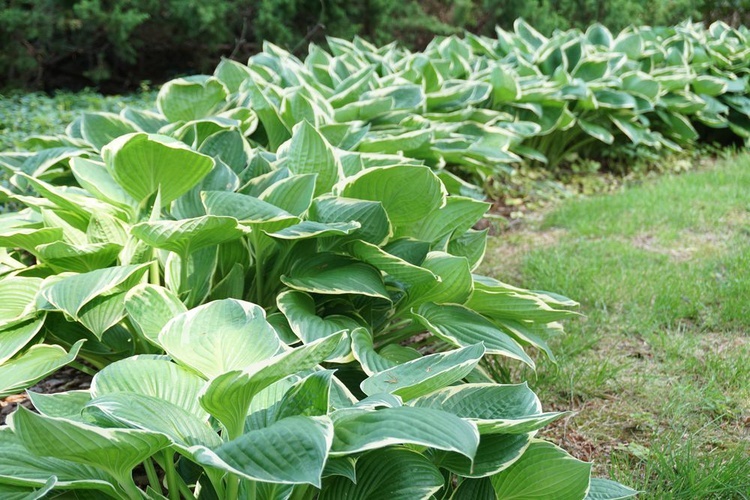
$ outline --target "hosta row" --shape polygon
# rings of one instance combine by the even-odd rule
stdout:
[[[51,489],[88,490],[118,498],[201,498],[502,498],[552,493],[558,498],[616,498],[634,493],[614,483],[589,479],[589,465],[534,437],[536,430],[563,415],[543,412],[537,397],[524,385],[496,385],[485,368],[504,359],[533,365],[528,346],[547,350],[546,339],[561,328],[557,321],[573,315],[574,302],[551,293],[526,291],[473,273],[484,252],[487,232],[470,229],[487,209],[487,203],[447,193],[445,184],[428,166],[401,164],[385,155],[345,151],[332,145],[314,126],[302,121],[275,153],[252,147],[242,126],[211,128],[218,119],[187,125],[190,145],[171,137],[140,132],[109,139],[110,129],[89,126],[103,116],[91,115],[82,124],[87,141],[69,161],[75,187],[49,183],[56,166],[35,177],[18,169],[10,180],[22,194],[7,193],[24,210],[0,216],[0,396],[18,393],[65,365],[83,360],[99,370],[90,390],[48,395],[28,393],[38,414],[20,408],[0,430],[0,489],[5,497],[40,498]],[[136,466],[149,480],[134,483]]]

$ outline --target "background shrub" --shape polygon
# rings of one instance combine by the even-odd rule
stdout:
[[[516,18],[522,17],[546,34],[557,28],[584,27],[597,20],[617,31],[627,24],[674,24],[686,18],[712,20],[720,18],[735,25],[746,21],[749,2],[745,0],[573,0],[524,2],[519,0],[204,0],[1,0],[0,5],[0,47],[0,87],[20,87],[40,89],[98,87],[108,93],[134,88],[143,80],[163,81],[179,74],[205,72],[212,68],[221,55],[241,60],[258,51],[264,39],[297,53],[304,52],[309,41],[323,43],[326,35],[347,38],[359,35],[379,44],[397,40],[410,47],[421,48],[436,34],[446,35],[466,29],[477,33],[490,34],[496,25],[509,29]]]

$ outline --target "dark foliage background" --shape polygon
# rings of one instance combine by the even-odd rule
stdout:
[[[749,21],[750,0],[341,0],[0,0],[0,89],[11,87],[47,90],[60,88],[75,89],[94,86],[105,92],[118,92],[135,88],[144,80],[160,82],[180,74],[211,71],[221,56],[244,60],[258,50],[263,40],[268,40],[302,55],[310,42],[325,43],[325,36],[350,38],[357,34],[377,44],[397,40],[409,47],[420,48],[436,35],[460,32],[466,30],[491,35],[496,24],[508,29],[517,17],[522,17],[543,32],[574,27],[584,27],[597,20],[616,31],[630,24],[674,24],[687,18],[709,20],[722,19],[734,25]]]

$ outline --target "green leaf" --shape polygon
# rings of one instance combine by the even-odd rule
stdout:
[[[466,478],[461,481],[451,497],[450,500],[498,500],[489,478],[484,478],[476,479]]]
[[[218,79],[204,75],[198,75],[171,80],[163,85],[158,94],[156,103],[159,110],[170,122],[188,121],[202,118],[216,114],[225,106],[228,93],[227,88]]]
[[[488,354],[496,354],[519,360],[534,368],[535,364],[518,343],[499,329],[491,322],[479,314],[464,306],[451,304],[439,305],[429,302],[420,306],[417,312],[412,311],[418,321],[422,324],[433,334],[445,341],[458,347],[466,347],[480,343],[483,343]]]
[[[198,401],[198,397],[206,382],[191,369],[175,364],[165,357],[145,356],[135,356],[110,364],[95,375],[91,387],[91,396],[95,398],[117,393],[140,394],[166,401],[180,407],[203,420],[208,420],[208,415],[201,407]]]
[[[445,353],[432,354],[388,369],[370,376],[361,383],[360,387],[365,394],[389,393],[401,396],[405,401],[416,398],[442,388],[462,379],[472,371],[484,354],[485,350],[482,344],[459,349]]]
[[[333,436],[333,425],[328,417],[310,417],[296,416],[281,420],[263,429],[251,431],[213,450],[202,449],[196,452],[196,460],[203,465],[212,466],[250,480],[287,484],[309,484],[320,488],[322,474]]]
[[[38,278],[29,278],[12,276],[3,278],[0,282],[0,296],[4,298],[0,302],[0,329],[18,323],[27,319],[36,313],[36,298],[42,284],[42,280]]]
[[[82,340],[74,344],[68,353],[61,346],[41,344],[33,346],[20,356],[0,365],[0,397],[16,394],[29,387],[66,365],[75,359],[84,341]]]
[[[165,206],[191,189],[212,170],[215,164],[214,160],[210,157],[194,151],[181,142],[165,136],[136,133],[120,137],[103,148],[102,156],[113,177],[128,194],[140,204],[156,193],[160,193],[161,206]]]
[[[109,266],[116,260],[123,247],[115,243],[98,243],[83,245],[74,245],[61,241],[40,245],[36,249],[36,253],[45,263],[58,270],[84,273]]]
[[[106,429],[72,421],[38,415],[21,407],[11,417],[9,424],[24,446],[31,452],[39,456],[66,460],[103,469],[124,483],[130,481],[132,469],[142,461],[169,445],[167,436],[139,430]],[[38,438],[45,435],[45,439]]]
[[[40,414],[50,417],[63,418],[70,420],[83,421],[82,411],[85,406],[91,399],[91,393],[87,390],[77,390],[51,394],[38,393],[30,391],[25,392],[35,408]]]
[[[407,302],[412,306],[417,306],[427,302],[462,304],[472,295],[473,284],[468,261],[465,257],[458,257],[442,252],[430,252],[420,266],[429,270],[440,278],[440,282],[436,284],[427,283],[414,286],[407,291],[408,297]]]
[[[316,173],[309,174],[295,175],[274,183],[259,195],[259,199],[278,207],[287,212],[298,217],[310,207],[315,189],[316,181]]]
[[[428,214],[423,218],[407,226],[401,226],[395,235],[396,238],[407,237],[431,243],[437,241],[446,235],[454,233],[458,235],[463,234],[478,222],[490,207],[488,203],[460,196],[449,196],[444,206]]]
[[[604,127],[600,125],[580,119],[579,119],[577,123],[585,133],[598,140],[607,144],[612,144],[614,141],[614,137],[611,132]]]
[[[447,192],[439,179],[428,167],[416,166],[391,166],[364,170],[360,173],[347,179],[340,187],[341,196],[366,200],[379,201],[383,206],[391,222],[395,228],[421,220],[444,205]]]
[[[353,294],[390,299],[379,271],[375,268],[358,260],[330,253],[321,253],[311,257],[295,261],[289,273],[281,276],[281,281],[291,288],[305,292],[336,295],[341,294]]]
[[[383,205],[378,201],[370,201],[358,200],[340,197],[320,197],[313,200],[308,213],[309,219],[323,223],[335,223],[356,222],[360,224],[360,228],[356,234],[356,239],[377,245],[383,244],[392,234],[391,224]]]
[[[334,438],[331,452],[333,456],[353,454],[398,444],[411,444],[460,453],[470,459],[473,458],[479,443],[479,433],[474,425],[449,413],[434,409],[409,407],[397,407],[372,410],[344,409],[334,414]]]
[[[45,317],[41,316],[40,318],[14,324],[4,328],[0,332],[0,366],[26,346],[38,333],[41,329],[44,323]]]
[[[143,222],[132,226],[131,233],[150,246],[167,250],[174,252],[181,256],[186,256],[199,249],[216,245],[242,237],[246,233],[235,218],[211,215],[174,221],[168,220]]]
[[[638,495],[638,491],[611,480],[599,478],[590,478],[590,488],[584,500],[621,500],[629,498],[633,498]]]
[[[107,144],[116,138],[136,131],[134,127],[117,115],[110,113],[84,113],[82,117],[81,126],[81,132],[84,140],[94,147],[95,150],[100,151]]]
[[[307,220],[274,232],[266,233],[271,237],[284,240],[298,240],[331,236],[349,235],[359,229],[360,225],[357,221],[347,222],[321,223]]]
[[[253,364],[269,359],[282,350],[283,344],[265,318],[265,311],[257,305],[234,299],[225,299],[205,304],[176,316],[165,325],[158,337],[159,343],[172,358],[210,379],[227,372],[244,369]]]
[[[362,370],[369,376],[381,372],[398,365],[399,363],[383,356],[374,350],[372,335],[367,329],[359,327],[351,331],[352,352],[354,356],[360,363]]]
[[[202,407],[224,424],[229,431],[230,438],[240,436],[253,397],[266,387],[288,376],[304,370],[312,369],[329,356],[342,340],[343,335],[331,335],[320,340],[310,343],[261,362],[241,371],[229,372],[212,379],[199,399]]]
[[[438,276],[428,269],[414,265],[396,256],[391,254],[375,245],[360,240],[356,240],[346,247],[349,253],[356,258],[373,266],[395,279],[409,285],[415,285],[427,283],[435,283],[439,280]]]
[[[321,134],[306,120],[294,127],[293,134],[290,142],[286,148],[280,148],[279,157],[284,159],[283,165],[295,174],[317,174],[315,192],[315,196],[330,192],[332,187],[343,175],[342,168],[331,146]]]
[[[559,498],[581,498],[585,497],[589,487],[589,477],[591,464],[574,459],[563,450],[548,442],[533,439],[531,444],[521,458],[510,467],[491,478],[495,490],[499,498],[508,499],[538,499],[554,497]]]
[[[477,478],[488,477],[509,467],[522,457],[530,442],[530,434],[485,434],[480,437],[480,443],[473,461],[460,454],[452,452],[438,451],[433,454],[433,461],[440,467],[446,469],[462,477]],[[499,495],[498,498],[506,498]]]
[[[476,423],[481,435],[498,433],[509,434],[524,434],[534,431],[551,422],[567,415],[567,412],[558,412],[542,413],[541,405],[536,395],[529,389],[527,384],[507,385],[491,384],[466,384],[442,389],[416,399],[409,403],[414,406],[440,409]]]
[[[52,475],[40,489],[36,490],[27,487],[5,484],[0,483],[0,495],[3,499],[10,500],[34,500],[46,498],[48,493],[52,490],[57,482],[57,477]]]
[[[55,282],[46,288],[42,290],[43,297],[57,308],[74,318],[78,318],[83,307],[97,297],[114,291],[123,284],[139,280],[147,269],[148,263],[139,265],[120,266],[97,270],[67,277]]]
[[[366,453],[356,461],[356,482],[345,477],[335,476],[324,481],[319,500],[413,500],[419,498],[430,498],[442,488],[444,482],[442,474],[433,464],[420,453],[402,448],[387,448]]]
[[[60,488],[91,489],[110,496],[118,496],[114,486],[117,480],[99,468],[59,459],[37,456],[31,453],[23,444],[19,437],[7,426],[2,426],[0,430],[0,447],[3,451],[0,455],[0,483],[21,485],[29,487],[43,487],[52,476],[57,478],[56,486]]]
[[[130,321],[138,331],[142,335],[153,344],[161,347],[157,340],[160,332],[170,319],[188,310],[175,294],[167,289],[157,285],[141,284],[131,289],[125,297],[125,305]]]
[[[580,315],[573,311],[552,308],[538,295],[533,294],[533,292],[494,291],[483,289],[475,289],[470,298],[466,303],[467,307],[483,315],[493,319],[511,319],[521,321],[532,321],[546,323],[557,321],[562,319]]]
[[[15,228],[0,235],[0,246],[8,248],[19,248],[35,254],[37,246],[57,241],[62,240],[64,231],[60,228],[43,228],[39,229],[21,228]]]

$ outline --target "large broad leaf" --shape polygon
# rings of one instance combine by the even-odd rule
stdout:
[[[34,338],[41,329],[44,323],[45,315],[39,318],[13,324],[0,330],[0,366],[22,349]]]
[[[8,248],[19,248],[35,254],[37,246],[57,241],[62,240],[64,231],[60,228],[46,227],[41,229],[25,228],[14,228],[0,234],[0,246]]]
[[[483,289],[476,289],[466,303],[467,307],[481,314],[494,319],[509,319],[521,321],[532,321],[546,323],[580,315],[576,312],[562,309],[555,309],[549,305],[538,295],[533,294],[533,292],[498,291]]]
[[[431,212],[424,217],[407,226],[403,226],[396,232],[395,237],[410,237],[421,241],[434,242],[446,235],[453,233],[460,235],[476,224],[490,207],[488,203],[460,196],[451,196],[447,198],[445,206]]]
[[[139,394],[160,399],[180,407],[204,421],[208,419],[208,414],[199,406],[198,397],[206,382],[192,370],[176,364],[165,357],[137,356],[115,362],[109,365],[95,375],[91,387],[91,395],[95,398],[118,393],[133,394]]]
[[[313,293],[328,294],[356,294],[382,298],[390,300],[379,271],[375,268],[363,262],[350,258],[330,253],[322,253],[312,257],[296,261],[289,273],[281,277],[282,282],[288,286],[297,290]]]
[[[270,186],[259,195],[260,199],[280,208],[293,215],[299,216],[309,208],[312,202],[316,184],[316,173],[295,175],[282,180],[275,183]]]
[[[372,334],[366,328],[357,328],[351,332],[352,353],[360,364],[363,371],[369,376],[396,366],[401,363],[386,357],[374,350]]]
[[[316,487],[321,487],[321,477],[333,437],[333,425],[328,417],[310,417],[296,416],[281,420],[263,429],[251,431],[211,451],[207,449],[196,450],[195,459],[203,465],[212,466],[250,480],[288,484],[310,484]]]
[[[343,176],[342,167],[330,144],[326,140],[310,123],[304,121],[294,127],[291,141],[286,148],[281,148],[279,156],[284,159],[284,164],[293,174],[317,174],[315,191],[315,195],[328,193],[336,182]]]
[[[0,329],[7,326],[20,322],[28,318],[35,313],[36,307],[36,297],[42,284],[42,280],[38,278],[12,277],[6,277],[0,281],[0,295],[3,299],[0,302]]]
[[[412,406],[440,409],[476,423],[481,434],[490,434],[499,433],[510,434],[529,433],[568,414],[567,412],[558,412],[542,413],[541,405],[536,395],[524,383],[515,385],[481,384],[466,384],[442,389],[409,402]]]
[[[115,243],[98,243],[82,245],[74,245],[61,241],[38,246],[35,253],[47,264],[60,272],[69,271],[84,273],[90,271],[106,267],[115,261],[123,247]]]
[[[75,488],[99,490],[103,494],[117,496],[114,484],[117,480],[99,468],[59,459],[37,456],[30,452],[16,434],[9,427],[5,426],[0,429],[0,447],[3,451],[0,455],[0,483],[20,485],[31,487],[43,487],[52,475],[57,478],[57,488]]]
[[[227,89],[222,82],[215,78],[204,75],[197,75],[189,77],[175,79],[168,82],[161,88],[157,98],[157,106],[159,110],[170,122],[187,121],[194,120],[215,114],[225,106],[228,93]]]
[[[345,477],[335,476],[325,481],[319,500],[412,500],[432,497],[444,484],[443,476],[437,468],[420,453],[402,448],[391,448],[369,452],[358,459],[356,465],[356,482]]]
[[[443,252],[430,252],[420,266],[429,270],[440,278],[440,282],[436,284],[428,283],[417,284],[407,291],[408,296],[407,303],[413,306],[417,306],[427,302],[463,304],[472,294],[473,284],[469,263],[466,258],[454,256]]]
[[[137,131],[134,127],[117,115],[109,113],[84,113],[81,122],[81,132],[84,139],[93,146],[95,150],[99,151],[107,144],[116,138]]]
[[[462,477],[479,478],[491,476],[509,467],[522,456],[529,445],[531,434],[485,434],[480,437],[480,443],[473,461],[462,455],[454,452],[437,451],[433,453],[433,461],[440,467],[448,470]]]
[[[102,151],[102,156],[113,177],[124,190],[140,204],[158,191],[163,207],[187,192],[209,173],[215,165],[215,161],[210,157],[192,150],[182,142],[165,136],[136,133],[120,137],[106,146]]]
[[[365,394],[390,393],[400,396],[405,400],[410,400],[442,388],[460,380],[472,371],[484,354],[485,348],[479,344],[474,346],[463,348],[445,353],[432,354],[388,369],[371,376],[364,380],[360,387]]]
[[[396,227],[416,222],[424,218],[444,205],[447,193],[441,181],[428,167],[414,166],[393,166],[365,170],[355,176],[348,179],[340,186],[340,194],[346,197],[375,201],[379,201],[385,209],[392,224]]]
[[[157,285],[141,284],[130,290],[125,298],[125,307],[128,313],[130,321],[139,332],[143,336],[153,344],[158,345],[158,336],[163,327],[174,317],[188,310],[175,294],[167,289]]]
[[[611,132],[604,127],[600,125],[594,123],[579,119],[578,122],[579,125],[584,132],[602,142],[608,144],[612,144],[614,141],[614,137]]]
[[[402,282],[408,286],[427,283],[435,283],[439,281],[438,276],[428,269],[414,265],[398,257],[387,252],[376,245],[359,240],[355,240],[348,247],[349,253],[355,257],[375,267],[395,279]]]
[[[18,393],[66,365],[75,359],[84,341],[82,340],[72,346],[70,352],[66,352],[62,347],[43,344],[39,344],[34,346],[17,358],[0,365],[0,397]]]
[[[513,358],[524,362],[533,368],[535,366],[533,361],[518,343],[481,315],[461,305],[450,304],[440,305],[431,302],[424,304],[413,314],[429,331],[443,340],[458,347],[463,347],[483,343],[488,354],[497,354]]]
[[[87,390],[78,390],[49,394],[39,393],[28,391],[26,393],[33,406],[40,414],[51,417],[65,418],[71,420],[83,421],[82,411],[85,406],[91,399],[91,393]]]
[[[331,454],[336,455],[347,455],[398,444],[411,444],[460,453],[472,460],[479,444],[479,434],[475,425],[447,412],[434,409],[409,407],[380,408],[374,411],[366,410],[345,409],[333,415],[335,432]]]
[[[242,223],[253,227],[279,229],[298,222],[299,218],[276,206],[252,196],[224,191],[210,191],[202,193],[203,202],[210,215],[233,217]],[[287,222],[279,227],[276,226],[282,222]]]
[[[223,423],[228,430],[230,439],[237,437],[242,433],[246,416],[253,397],[266,387],[288,376],[304,370],[312,369],[329,356],[342,340],[343,335],[332,335],[284,353],[240,371],[232,371],[219,376],[210,381],[200,398],[202,407]]]
[[[348,235],[358,230],[360,226],[357,221],[347,222],[321,223],[307,220],[274,232],[266,233],[270,236],[276,239],[289,240],[297,240],[335,236]]]
[[[131,473],[133,468],[147,458],[169,445],[169,439],[163,435],[139,430],[107,429],[67,420],[38,415],[21,407],[11,416],[9,424],[24,446],[31,452],[39,456],[66,460],[103,469],[113,475],[120,483],[132,483]]]
[[[137,281],[147,270],[148,264],[121,266],[92,271],[87,273],[70,276],[57,281],[43,290],[42,294],[49,303],[74,318],[78,318],[83,307],[98,296],[112,292],[123,283]]]
[[[639,492],[633,489],[611,480],[598,478],[591,478],[589,490],[584,500],[622,500],[636,497]]]
[[[208,422],[179,406],[159,398],[136,393],[114,393],[93,399],[88,403],[86,408],[100,418],[104,417],[118,424],[162,434],[167,435],[183,453],[189,453],[188,449],[192,446],[205,446],[211,448],[222,445],[221,439]]]
[[[203,305],[176,316],[166,324],[159,335],[158,340],[168,354],[182,364],[196,371],[209,379],[230,371],[243,369],[253,364],[269,359],[281,350],[283,344],[276,335],[275,331],[266,320],[264,310],[255,304],[233,299],[224,299]]]
[[[356,239],[377,245],[383,244],[392,234],[391,224],[383,205],[378,201],[370,201],[358,200],[340,197],[319,197],[314,200],[308,212],[308,219],[325,223],[343,223],[353,221],[360,223],[360,228],[356,233]]]
[[[185,257],[194,251],[242,237],[247,232],[238,223],[237,219],[230,217],[208,215],[196,218],[173,221],[168,220],[143,222],[135,225],[131,228],[131,233],[151,246],[171,251]]]
[[[57,476],[51,476],[41,488],[37,489],[26,487],[0,483],[0,497],[6,500],[35,500],[45,498],[49,492],[53,489],[57,482]]]
[[[589,477],[591,464],[574,459],[564,451],[551,443],[534,439],[521,458],[510,467],[491,478],[495,490],[499,498],[507,499],[562,498],[584,498],[589,488]]]

